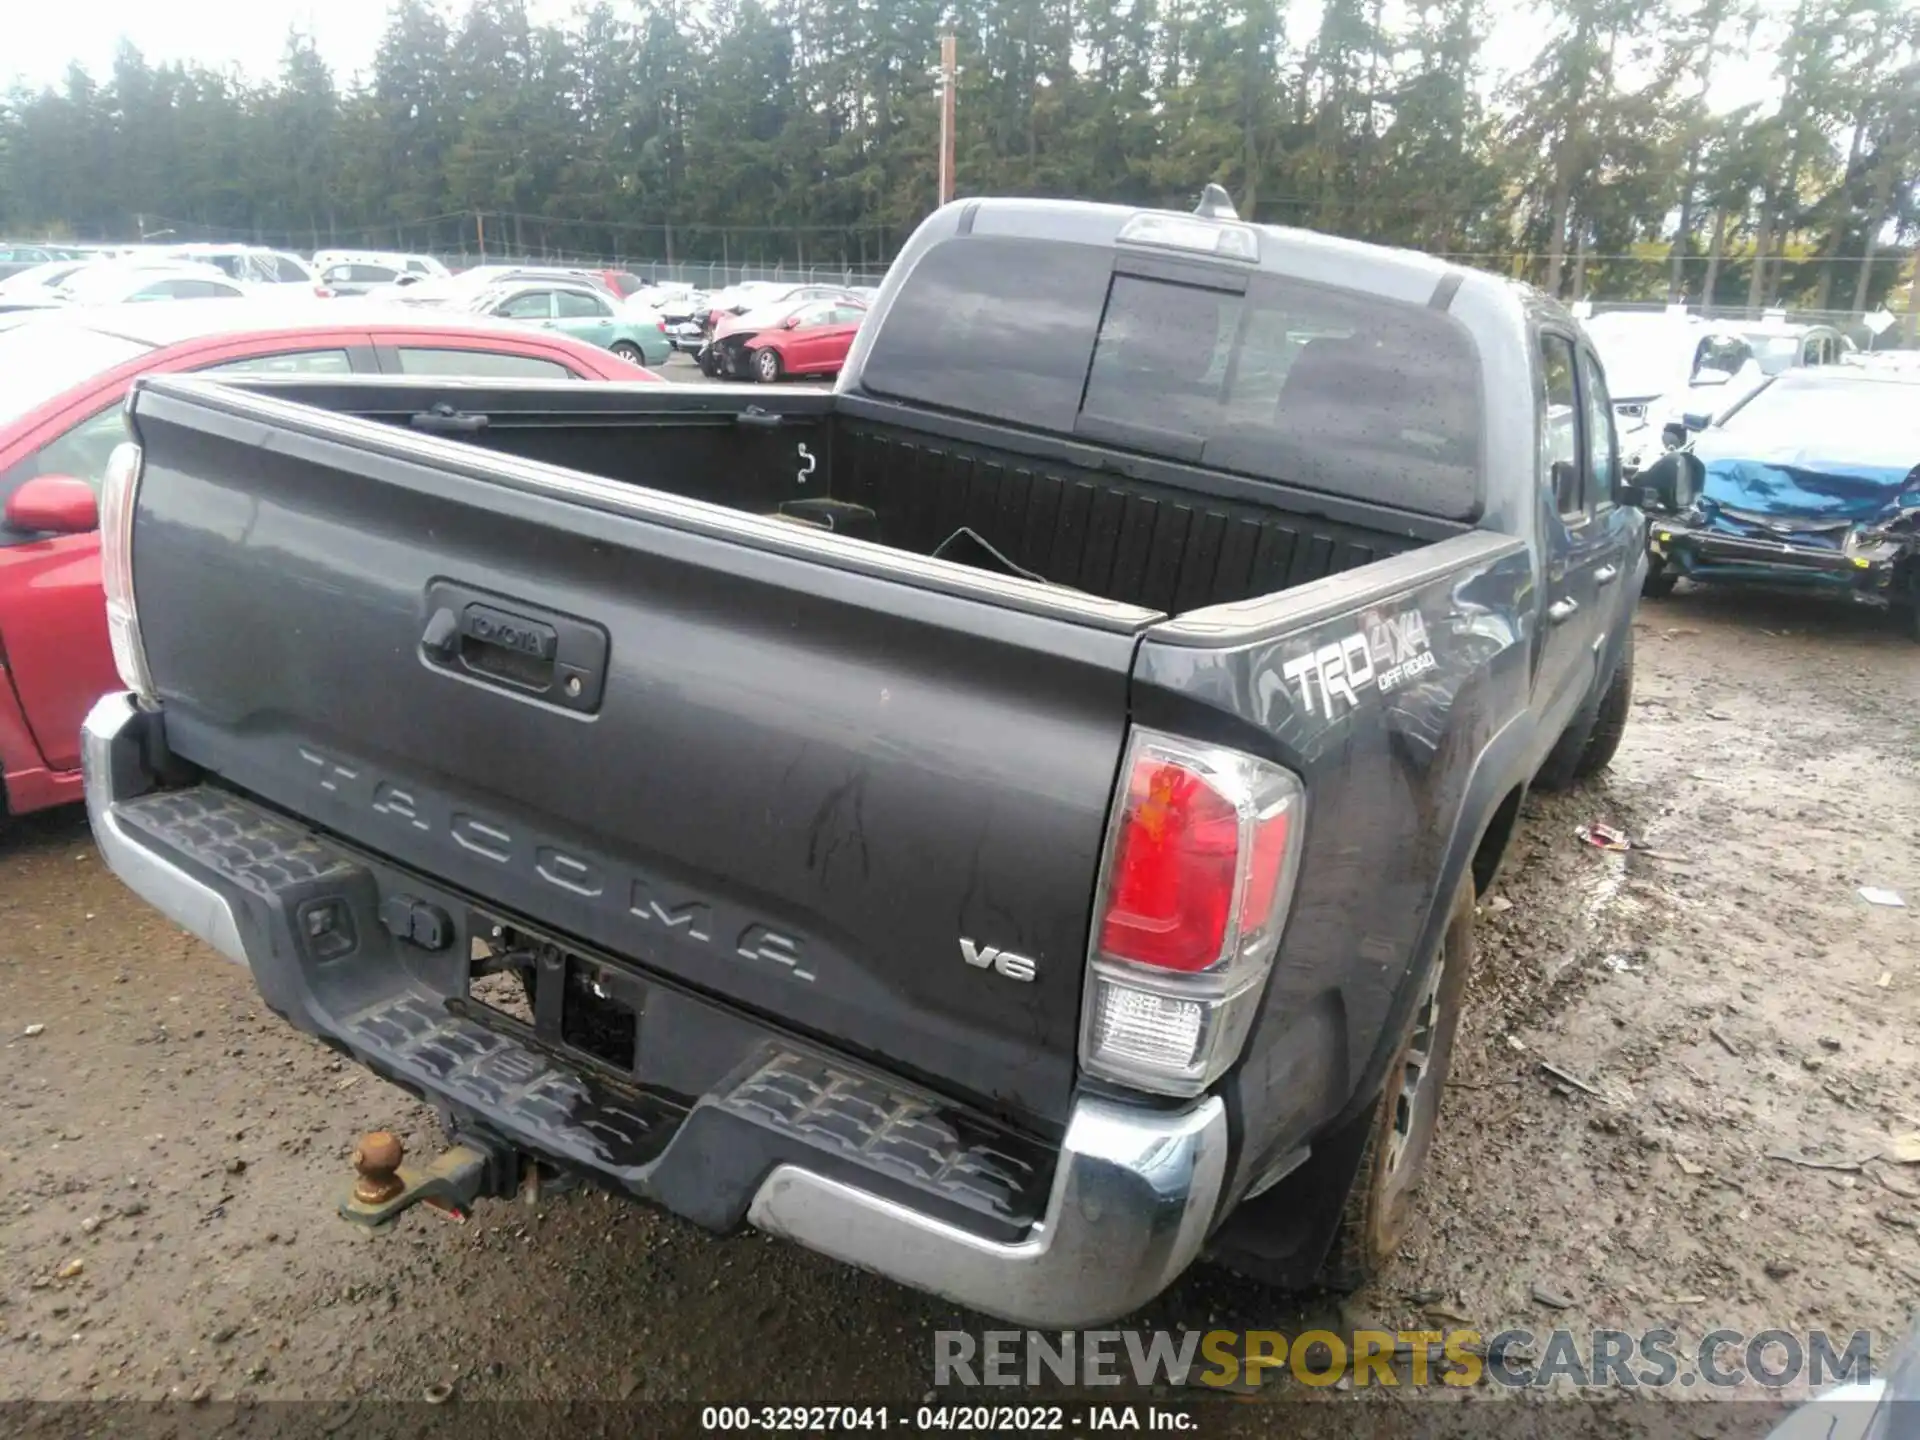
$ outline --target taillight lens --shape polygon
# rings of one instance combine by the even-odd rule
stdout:
[[[1161,1093],[1192,1094],[1204,1089],[1237,1058],[1249,1029],[1282,930],[1297,868],[1304,797],[1299,781],[1281,766],[1241,752],[1144,729],[1133,732],[1110,824],[1096,911],[1081,1039],[1081,1065],[1091,1073]]]
[[[1119,817],[1108,900],[1098,942],[1104,956],[1176,971],[1191,972],[1207,969],[1219,959],[1231,912],[1236,882],[1239,817],[1232,803],[1196,772],[1170,760],[1143,759],[1130,774],[1126,803]]]
[[[100,561],[111,652],[122,683],[145,701],[154,699],[134,599],[132,565],[133,526],[143,457],[138,445],[127,441],[115,447],[106,468],[100,499]]]

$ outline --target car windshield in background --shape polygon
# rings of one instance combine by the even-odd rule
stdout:
[[[1899,468],[1920,466],[1920,384],[1846,374],[1809,374],[1802,371],[1771,383],[1722,419],[1717,430],[1737,444],[1717,443],[1712,448],[1720,452],[1737,451],[1755,458],[1786,453],[1805,455],[1809,464],[1830,463]]]
[[[496,305],[520,291],[521,286],[492,284],[478,290],[451,297],[454,308],[474,313],[487,313]]]
[[[1801,350],[1802,341],[1799,336],[1761,331],[1743,332],[1764,374],[1777,375],[1792,367]]]
[[[8,425],[58,395],[150,350],[149,345],[61,323],[37,324],[31,322],[0,331],[0,426]]]
[[[1482,408],[1477,355],[1464,328],[1440,311],[1272,275],[1222,271],[1223,284],[1246,283],[1246,292],[1115,269],[1112,255],[1054,242],[981,237],[947,242],[920,259],[875,338],[862,383],[875,392],[1011,423],[1082,436],[1153,454],[1450,519],[1476,516]]]
[[[112,262],[83,268],[62,281],[57,288],[60,295],[76,303],[91,304],[118,302],[131,290],[140,288],[141,282],[153,283],[180,278],[194,278],[219,281],[221,276],[210,267],[184,264],[178,268],[119,265]]]
[[[1604,368],[1609,392],[1615,401],[1656,397],[1687,384],[1698,338],[1688,327],[1667,323],[1664,316],[1596,316],[1586,327]]]

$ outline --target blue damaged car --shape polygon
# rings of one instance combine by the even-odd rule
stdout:
[[[1920,633],[1920,511],[1920,380],[1902,374],[1839,367],[1792,371],[1776,377],[1715,420],[1690,414],[1691,443],[1641,474],[1652,515],[1647,595],[1665,596],[1679,579],[1811,587],[1843,593],[1864,603],[1901,610]]]

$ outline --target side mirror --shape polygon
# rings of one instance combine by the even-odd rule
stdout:
[[[1627,488],[1635,494],[1620,503],[1632,504],[1650,512],[1677,515],[1691,509],[1698,492],[1700,462],[1689,453],[1677,450],[1669,452],[1641,470]]]
[[[790,316],[784,321],[783,328],[791,330],[799,327],[799,316]]]
[[[98,505],[92,488],[79,479],[58,475],[41,475],[25,482],[10,496],[5,509],[5,523],[9,529],[23,533],[83,534],[96,530],[99,524]]]

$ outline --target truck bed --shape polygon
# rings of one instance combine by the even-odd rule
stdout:
[[[1465,526],[1120,452],[897,407],[871,398],[738,386],[555,386],[539,382],[486,386],[398,380],[244,382],[260,393],[411,428],[437,405],[487,424],[467,431],[427,428],[490,449],[753,514],[770,514],[827,498],[872,512],[851,535],[931,557],[965,528],[1021,572],[1104,599],[1170,614],[1280,592],[1460,533]],[[992,556],[968,544],[971,562],[998,567]]]

